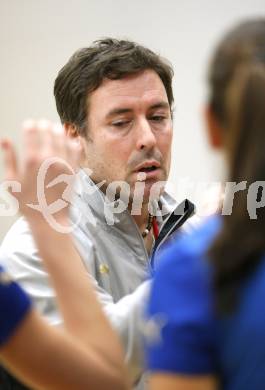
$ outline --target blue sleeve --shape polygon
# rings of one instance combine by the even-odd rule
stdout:
[[[31,301],[18,284],[12,281],[9,276],[6,272],[5,273],[3,269],[0,265],[0,347],[7,342],[26,315],[30,309],[31,305]]]
[[[145,328],[146,360],[149,371],[169,372],[174,374],[201,375],[211,374],[215,372],[214,326],[210,281],[210,267],[191,250],[187,249],[186,245],[193,244],[186,241],[169,247],[160,260],[160,265],[154,278],[147,314],[147,320]]]

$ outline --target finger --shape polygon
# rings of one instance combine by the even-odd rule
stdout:
[[[63,159],[67,159],[66,139],[66,136],[63,128],[61,124],[59,123],[54,123],[52,127],[53,136],[55,148],[56,149],[55,152],[56,156],[57,156]]]
[[[54,150],[55,148],[52,130],[52,126],[51,122],[45,119],[42,119],[36,122],[37,131],[39,134],[39,150],[40,154],[43,159],[53,156],[55,154]]]
[[[4,139],[0,141],[1,148],[3,152],[4,156],[5,177],[5,180],[15,180],[18,178],[17,163],[17,158],[13,143],[9,140],[8,139]]]
[[[31,119],[27,119],[22,125],[22,131],[24,151],[24,156],[30,156],[34,154],[38,154],[39,150],[40,141],[39,137],[39,133],[36,126],[36,122]]]

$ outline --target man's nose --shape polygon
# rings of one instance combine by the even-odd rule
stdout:
[[[156,145],[157,141],[153,130],[148,120],[146,119],[141,119],[137,125],[136,134],[136,146],[138,150],[147,149],[151,149]]]

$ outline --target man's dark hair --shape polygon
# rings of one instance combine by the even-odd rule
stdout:
[[[86,135],[87,111],[89,100],[89,94],[98,88],[104,79],[121,79],[129,75],[150,69],[156,72],[162,81],[166,91],[170,107],[172,107],[173,101],[172,81],[173,75],[173,70],[169,62],[157,54],[146,48],[132,41],[108,38],[95,41],[92,46],[78,50],[74,54],[60,71],[55,81],[54,89],[54,93],[56,101],[57,110],[62,123],[70,123],[76,125],[79,133],[84,136]]]

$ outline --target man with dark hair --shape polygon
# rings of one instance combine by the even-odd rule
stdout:
[[[60,71],[55,81],[54,92],[56,103],[58,113],[61,119],[62,123],[71,123],[76,125],[80,134],[85,136],[87,131],[87,123],[89,107],[88,103],[90,94],[98,88],[104,80],[119,80],[131,75],[135,75],[146,70],[153,70],[160,78],[164,86],[167,96],[169,107],[172,108],[173,100],[172,82],[173,70],[170,64],[163,58],[146,48],[133,42],[125,40],[116,40],[111,38],[97,41],[89,47],[78,50],[74,54]]]
[[[120,336],[124,346],[132,383],[138,383],[143,369],[141,352],[140,329],[141,325],[140,316],[149,290],[148,267],[155,267],[155,255],[170,235],[179,228],[193,213],[193,205],[187,200],[177,207],[175,203],[164,190],[170,167],[172,132],[172,109],[173,99],[172,84],[173,70],[167,61],[143,46],[127,40],[103,39],[94,43],[91,47],[77,51],[60,71],[56,79],[54,91],[58,113],[68,136],[83,144],[84,156],[72,207],[73,234],[76,240],[76,244],[85,266],[92,277],[107,315]],[[55,325],[61,322],[47,274],[43,269],[26,222],[21,218],[7,234],[1,249],[2,257],[7,259],[4,265],[35,301],[40,311]]]

